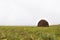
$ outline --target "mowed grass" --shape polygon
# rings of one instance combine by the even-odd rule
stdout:
[[[38,27],[30,26],[32,27],[28,26],[0,26],[0,40],[60,40],[60,25],[55,26],[45,27]]]

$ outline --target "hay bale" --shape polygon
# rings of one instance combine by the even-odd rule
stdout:
[[[49,27],[49,25],[47,21],[43,19],[39,21],[37,26],[40,27],[40,26],[45,27]]]

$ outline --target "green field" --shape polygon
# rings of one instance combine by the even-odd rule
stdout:
[[[56,26],[44,27],[38,27],[34,26],[36,27],[32,26],[31,27],[29,26],[0,26],[0,40],[60,40],[60,25],[54,25]]]

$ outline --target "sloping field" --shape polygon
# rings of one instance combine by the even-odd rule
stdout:
[[[57,26],[45,27],[38,27],[30,26],[32,27],[28,26],[0,26],[0,40],[60,40],[60,25],[55,25]]]

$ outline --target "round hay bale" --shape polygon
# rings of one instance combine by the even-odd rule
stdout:
[[[49,25],[47,21],[43,19],[39,21],[37,26],[40,27],[40,26],[45,27],[49,27]]]

